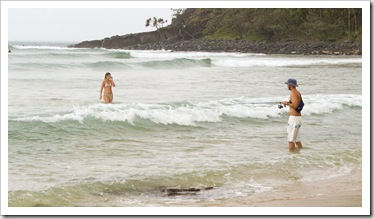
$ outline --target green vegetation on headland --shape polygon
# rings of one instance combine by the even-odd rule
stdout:
[[[179,28],[188,33],[195,38],[214,39],[241,39],[253,41],[280,41],[284,40],[301,41],[352,41],[361,42],[362,24],[362,9],[342,8],[256,8],[228,8],[198,9],[189,8],[184,10],[174,10],[174,16],[171,27]]]
[[[314,8],[310,9],[304,8],[248,8],[234,9],[230,8],[198,9],[188,8],[190,9],[173,9],[174,15],[171,26],[162,27],[167,22],[160,18],[153,17],[146,20],[144,25],[156,28],[156,31],[108,37],[100,40],[84,41],[70,47],[83,48],[98,48],[140,50],[198,51],[219,52],[233,52],[279,54],[294,54],[361,55],[362,47],[362,9],[348,9],[340,8],[336,9],[326,8],[322,9]]]

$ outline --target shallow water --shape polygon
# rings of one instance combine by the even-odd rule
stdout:
[[[288,196],[287,192],[280,193],[281,188],[293,182],[307,182],[347,175],[361,169],[362,125],[362,79],[361,56],[298,56],[228,53],[149,51],[132,51],[97,49],[70,49],[61,44],[37,44],[12,42],[9,57],[9,113],[8,117],[9,157],[9,206],[203,206],[210,202],[219,207],[228,199],[239,197],[249,197],[254,202],[265,193],[270,200]],[[287,109],[278,109],[276,102],[288,100],[289,92],[284,82],[291,77],[297,78],[305,104],[301,132],[301,139],[305,147],[296,153],[289,153],[286,129],[288,118]],[[117,85],[114,89],[114,104],[104,105],[99,99],[100,85],[106,71],[111,72]],[[199,192],[185,196],[167,196],[163,188],[201,188]]]

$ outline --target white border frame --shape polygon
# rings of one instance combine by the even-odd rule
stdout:
[[[370,209],[370,121],[371,117],[370,102],[370,15],[370,1],[104,1],[99,2],[67,1],[55,2],[49,1],[45,2],[39,1],[18,1],[14,2],[6,1],[1,1],[1,8],[1,119],[1,214],[4,215],[370,215]],[[209,207],[202,208],[190,207],[104,207],[97,208],[93,207],[37,207],[9,207],[3,203],[8,203],[8,83],[8,52],[6,48],[8,47],[8,10],[12,8],[132,8],[209,8],[213,7],[218,8],[269,8],[269,4],[273,8],[362,8],[363,15],[362,22],[362,109],[362,207],[335,207],[331,208],[327,207],[300,207],[296,208],[288,207]]]

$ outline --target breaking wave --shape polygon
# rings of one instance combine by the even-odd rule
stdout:
[[[102,122],[126,122],[135,125],[139,119],[150,121],[157,124],[168,125],[195,126],[197,123],[206,122],[214,123],[221,122],[227,117],[232,118],[250,118],[262,120],[279,117],[288,113],[288,108],[278,109],[277,101],[285,99],[281,97],[267,98],[255,98],[240,97],[236,98],[231,98],[194,103],[190,102],[180,103],[144,103],[122,104],[113,104],[109,105],[103,104],[94,104],[82,106],[76,106],[72,112],[57,114],[50,116],[36,116],[17,118],[16,121],[26,121],[24,122],[37,121],[47,123],[56,123],[64,121],[76,121],[82,123],[88,120],[98,120]],[[305,105],[302,113],[305,115],[316,114],[325,114],[340,110],[346,107],[362,107],[362,99],[361,95],[305,95],[303,98]]]
[[[200,67],[210,67],[212,62],[211,59],[208,58],[204,59],[194,59],[182,58],[178,58],[180,59],[164,60],[150,61],[141,63],[142,66],[154,68],[155,67],[178,67],[176,68],[183,67],[195,67],[193,66]]]

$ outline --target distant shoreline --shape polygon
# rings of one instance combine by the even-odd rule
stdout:
[[[214,52],[228,52],[251,53],[276,54],[315,55],[362,55],[362,47],[361,43],[353,42],[326,42],[290,41],[268,42],[264,41],[258,42],[254,42],[243,40],[210,40],[196,39],[177,41],[167,41],[132,43],[133,44],[121,43],[120,39],[119,39],[107,38],[103,40],[89,41],[85,41],[75,45],[69,46],[75,48],[99,48],[114,49],[137,50],[160,50],[179,51]]]

